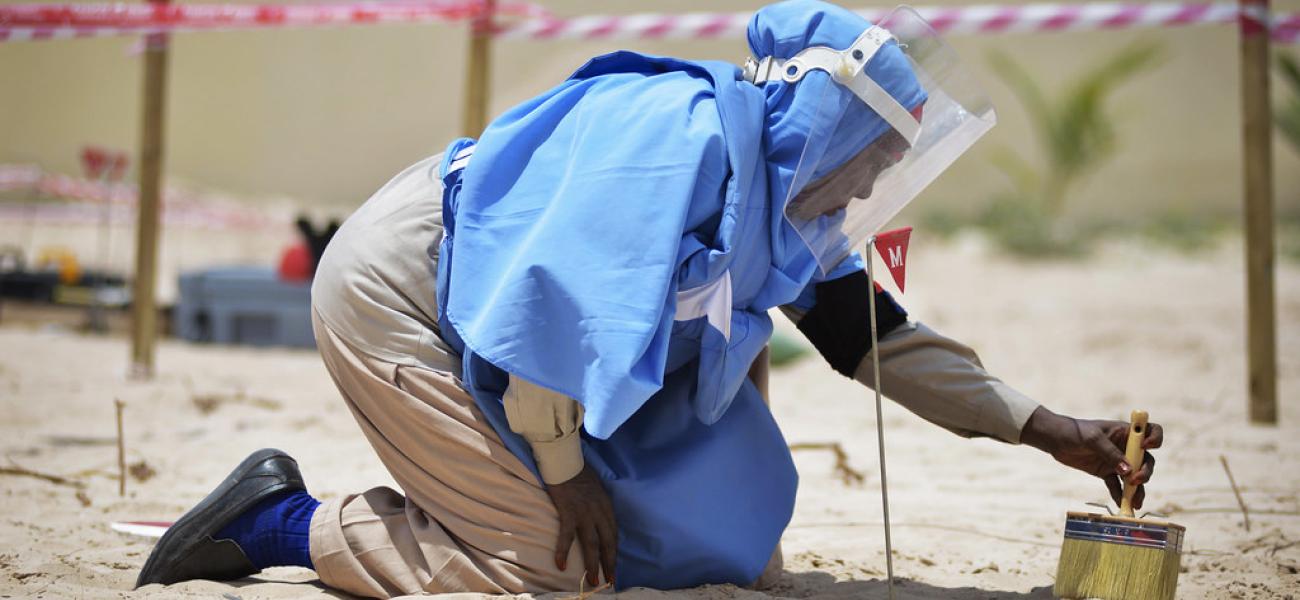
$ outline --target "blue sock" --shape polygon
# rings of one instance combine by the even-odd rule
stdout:
[[[312,516],[320,503],[303,490],[277,494],[264,499],[224,527],[213,539],[233,539],[258,569],[276,566],[295,566],[314,568],[309,555],[309,527]]]

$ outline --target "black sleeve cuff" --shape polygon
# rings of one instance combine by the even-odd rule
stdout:
[[[907,321],[907,314],[885,290],[873,290],[865,271],[858,271],[847,276],[816,284],[816,303],[797,324],[798,328],[837,372],[851,378],[862,360],[871,349],[870,315],[869,294],[875,293],[877,335],[882,337]]]

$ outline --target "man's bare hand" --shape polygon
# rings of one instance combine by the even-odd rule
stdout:
[[[1141,508],[1145,496],[1144,485],[1152,477],[1156,458],[1149,452],[1145,452],[1142,464],[1137,470],[1131,469],[1124,459],[1130,424],[1122,421],[1076,419],[1056,414],[1040,406],[1032,415],[1022,431],[1021,441],[1048,453],[1059,462],[1103,479],[1113,500],[1120,504],[1123,487],[1121,477],[1131,485],[1138,485],[1133,500],[1133,508]],[[1160,425],[1150,422],[1142,447],[1144,451],[1160,447],[1163,442],[1163,431]]]
[[[556,566],[563,571],[567,569],[566,559],[576,537],[580,547],[585,565],[588,585],[597,586],[599,582],[599,574],[603,570],[606,581],[612,584],[615,580],[614,572],[617,544],[617,527],[611,502],[599,478],[589,466],[584,466],[580,473],[564,483],[547,486],[547,491],[559,514],[560,528],[555,554]]]

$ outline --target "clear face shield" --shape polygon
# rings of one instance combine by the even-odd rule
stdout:
[[[746,78],[758,84],[777,79],[811,88],[797,91],[818,96],[808,140],[797,164],[789,194],[785,201],[785,216],[816,257],[826,274],[882,227],[996,123],[995,111],[982,90],[931,26],[910,7],[898,7],[878,24],[867,29],[848,49],[809,47],[788,60],[768,58],[746,64]],[[813,70],[830,75],[803,80]],[[853,92],[847,104],[842,90]],[[891,66],[872,63],[892,60]]]

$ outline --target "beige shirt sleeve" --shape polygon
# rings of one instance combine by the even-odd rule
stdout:
[[[549,485],[562,483],[577,475],[584,467],[579,432],[584,412],[580,404],[567,396],[510,375],[508,387],[503,397],[506,415],[511,430],[521,435],[530,445],[543,481]]]
[[[1039,404],[987,372],[976,353],[966,345],[941,335],[923,324],[909,321],[892,331],[879,341],[881,385],[884,394],[919,416],[964,437],[991,437],[1010,443],[1019,443],[1022,429]],[[869,387],[874,387],[871,355],[867,354],[855,371],[854,379]]]
[[[923,324],[909,321],[884,336],[879,342],[882,393],[919,416],[964,437],[991,437],[1010,443],[1019,443],[1022,428],[1040,404],[987,372],[976,353],[966,345],[941,335]],[[855,370],[854,379],[870,388],[874,386],[871,357],[869,353]],[[781,311],[796,324],[805,312],[784,305]]]

